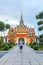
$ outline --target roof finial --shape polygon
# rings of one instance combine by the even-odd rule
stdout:
[[[21,20],[23,20],[22,13],[21,11]]]

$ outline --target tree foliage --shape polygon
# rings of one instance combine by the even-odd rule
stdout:
[[[0,31],[3,31],[5,27],[5,26],[4,22],[0,21]]]
[[[40,12],[37,16],[36,14],[36,19],[43,19],[43,12]]]
[[[36,19],[40,19],[41,20],[37,22],[38,26],[39,26],[38,29],[39,31],[43,31],[43,13],[42,11],[41,14],[40,12],[37,16],[36,14]],[[39,37],[40,44],[42,44],[43,46],[43,32],[42,33]]]
[[[41,26],[37,28],[39,29],[37,30],[42,31],[43,30],[43,26]]]
[[[5,25],[6,29],[10,28],[10,24],[7,24]]]
[[[37,22],[38,25],[42,25],[43,23],[42,19],[41,21]]]

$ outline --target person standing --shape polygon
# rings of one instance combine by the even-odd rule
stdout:
[[[23,48],[23,41],[21,39],[19,43],[20,49],[21,51]]]

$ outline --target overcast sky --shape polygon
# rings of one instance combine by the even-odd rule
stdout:
[[[2,20],[6,23],[13,24],[18,24],[20,19],[21,11],[22,11],[24,23],[27,25],[27,24],[33,26],[35,28],[35,32],[38,34],[39,33],[37,29],[38,25],[37,27],[37,21],[35,17],[38,13],[43,11],[43,0],[0,0],[0,20]]]

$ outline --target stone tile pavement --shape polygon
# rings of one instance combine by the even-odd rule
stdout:
[[[36,53],[35,54],[34,50],[27,46],[24,46],[22,51],[20,51],[19,46],[17,46],[15,47],[8,52],[10,53],[8,53],[1,58],[0,61],[0,65],[43,65],[43,58]]]

